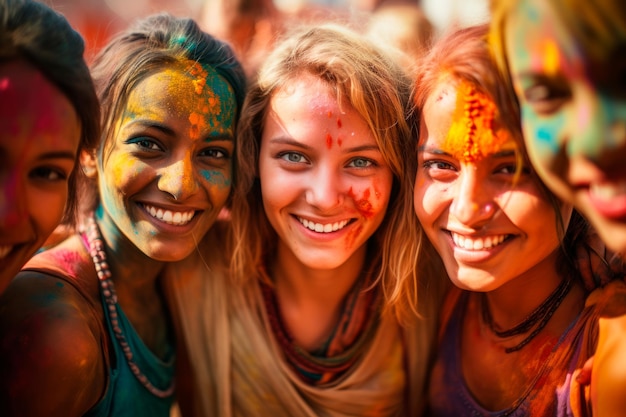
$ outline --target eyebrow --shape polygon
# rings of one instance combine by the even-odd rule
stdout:
[[[441,155],[449,157],[454,157],[452,155],[440,149],[432,147],[427,147],[423,145],[417,148],[418,152],[427,152],[436,155]],[[490,155],[489,156],[493,158],[508,158],[516,155],[516,151],[513,149],[506,149]]]
[[[138,125],[144,128],[150,128],[161,131],[162,133],[171,137],[176,137],[176,132],[168,126],[162,123],[151,120],[136,119],[127,124],[125,128],[131,127],[135,125]],[[212,142],[213,141],[228,140],[226,141],[234,141],[234,135],[222,133],[221,132],[214,135],[210,135],[206,136],[203,140]]]
[[[76,153],[74,153],[70,151],[51,151],[53,152],[48,152],[41,155],[36,159],[40,160],[61,159],[68,159],[72,160],[72,161],[76,159]]]
[[[289,137],[277,137],[270,140],[270,144],[282,144],[294,146],[306,150],[310,150],[313,148],[310,146],[302,143]],[[380,151],[378,145],[374,144],[368,144],[347,148],[343,148],[346,153],[350,153],[368,151]]]

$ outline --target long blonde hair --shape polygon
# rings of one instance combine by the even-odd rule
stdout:
[[[402,248],[402,229],[398,228],[402,212],[412,208],[412,195],[406,195],[406,189],[400,186],[404,172],[411,169],[415,159],[411,133],[406,113],[410,92],[410,83],[400,68],[380,50],[364,38],[347,28],[328,24],[300,28],[294,33],[289,33],[268,57],[259,72],[257,80],[248,91],[242,112],[237,140],[233,202],[231,215],[234,233],[234,249],[232,269],[237,279],[244,280],[259,278],[258,267],[264,263],[264,256],[274,251],[277,239],[264,211],[258,174],[258,162],[261,138],[270,101],[274,93],[302,74],[311,74],[326,83],[335,94],[339,103],[348,104],[355,109],[370,127],[385,161],[393,173],[393,185],[386,218],[368,243],[376,246],[372,252],[380,255],[376,262],[380,264],[378,277],[387,293],[395,294],[397,272],[398,266],[390,262],[389,253]]]

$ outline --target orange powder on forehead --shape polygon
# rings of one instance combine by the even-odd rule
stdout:
[[[508,141],[509,137],[505,130],[496,131],[497,109],[494,103],[489,97],[477,90],[473,84],[464,81],[459,84],[457,91],[457,102],[452,125],[447,135],[443,150],[461,161],[468,162],[474,162],[486,156],[493,154],[502,148],[503,144]]]
[[[194,87],[195,93],[199,95],[202,94],[206,81],[208,77],[208,72],[204,69],[200,63],[194,62],[188,70],[188,72],[193,76],[197,78],[192,81]]]

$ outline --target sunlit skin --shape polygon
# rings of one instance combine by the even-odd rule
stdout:
[[[282,316],[297,343],[306,349],[318,348],[320,342],[329,338],[328,332],[336,322],[341,302],[350,289],[359,278],[366,261],[366,243],[380,225],[385,215],[390,196],[393,176],[379,149],[375,138],[362,117],[348,104],[339,106],[330,89],[319,79],[310,75],[301,75],[274,93],[266,116],[259,154],[259,174],[265,212],[278,237],[276,257],[270,263]]]
[[[117,125],[114,136],[98,155],[98,176],[103,210],[100,210],[102,233],[121,259],[138,250],[156,261],[174,261],[183,259],[193,251],[197,243],[213,224],[230,193],[231,164],[234,142],[235,102],[229,85],[211,68],[203,68],[197,63],[185,60],[179,66],[160,71],[148,76],[137,85],[130,94],[121,119]]]
[[[486,301],[495,323],[502,329],[507,329],[519,323],[551,293],[563,279],[556,263],[559,244],[556,213],[536,179],[526,166],[517,173],[518,159],[515,153],[516,145],[513,137],[498,125],[497,112],[494,116],[493,130],[486,129],[472,140],[477,158],[458,151],[468,146],[458,146],[464,139],[452,140],[453,126],[469,122],[469,117],[458,108],[465,105],[466,86],[447,77],[437,85],[423,107],[418,150],[418,167],[414,200],[416,213],[428,237],[441,257],[452,283],[461,289],[486,293]],[[470,299],[462,326],[462,348],[460,353],[464,381],[481,405],[489,410],[502,410],[511,406],[527,389],[541,368],[541,364],[563,330],[579,312],[582,305],[566,300],[542,332],[532,340],[528,348],[509,354],[503,349],[520,342],[525,335],[502,339],[493,336],[479,319],[481,313],[475,297]],[[560,212],[567,223],[572,207],[565,204]],[[580,288],[569,293],[580,293]],[[500,365],[494,370],[493,363]]]
[[[463,100],[457,100],[457,82],[447,81],[439,84],[424,105],[419,145],[419,167],[416,178],[415,201],[416,212],[427,234],[444,261],[448,274],[455,285],[466,290],[485,292],[507,287],[514,288],[536,280],[544,282],[552,275],[556,281],[555,257],[558,244],[556,213],[526,167],[516,179],[515,141],[501,129],[487,136],[487,146],[482,147],[481,137],[475,137],[481,158],[475,160],[458,153],[458,147],[450,147],[449,129],[459,123],[465,123],[467,118],[461,111],[459,120],[458,105],[463,105]],[[493,147],[492,135],[502,137],[500,147]],[[565,207],[562,214],[567,218],[572,207]]]
[[[4,291],[10,280],[41,246],[59,223],[63,215],[68,194],[68,179],[74,167],[81,131],[76,111],[66,96],[33,67],[24,61],[12,61],[0,64],[0,294]]]
[[[545,183],[563,199],[572,203],[590,220],[610,249],[622,254],[626,253],[626,142],[626,90],[623,54],[617,53],[605,59],[591,58],[569,32],[549,3],[541,0],[522,0],[507,18],[505,40],[512,79],[521,105],[525,139],[531,160]]]

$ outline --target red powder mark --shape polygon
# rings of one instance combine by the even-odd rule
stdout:
[[[337,144],[340,148],[342,144],[342,139],[340,138],[338,138],[337,140]]]
[[[340,118],[337,118],[337,127],[340,128],[342,127],[342,122]]]
[[[372,218],[374,214],[373,206],[369,200],[370,196],[370,189],[365,190],[362,198],[357,199],[352,189],[347,194],[355,201],[357,209],[363,217],[368,218]]]
[[[346,244],[345,246],[347,250],[351,249],[353,246],[356,239],[360,234],[362,230],[363,226],[359,225],[356,229],[351,229],[349,233],[346,237]]]
[[[326,144],[328,149],[331,149],[332,145],[332,137],[329,132],[328,134],[327,132],[326,140]]]
[[[329,118],[332,118],[332,112],[330,111],[329,110],[327,114]]]

